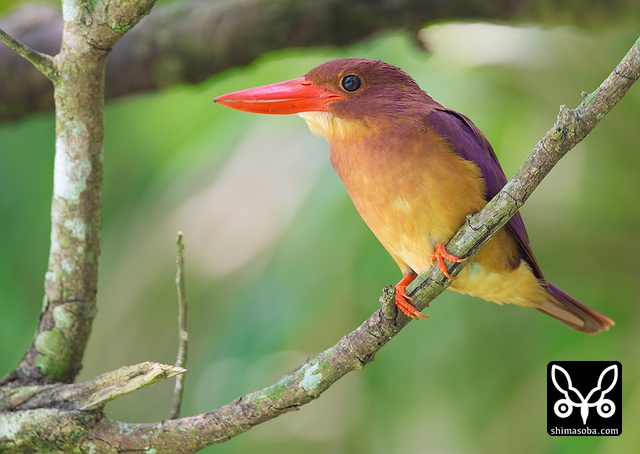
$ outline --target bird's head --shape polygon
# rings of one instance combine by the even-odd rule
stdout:
[[[400,69],[386,62],[352,58],[345,58],[330,61],[317,66],[302,77],[283,82],[234,92],[217,97],[214,101],[231,108],[248,112],[268,114],[298,114],[305,119],[313,132],[331,139],[337,136],[343,136],[362,127],[386,125],[397,128],[403,119],[412,118],[411,111],[422,109],[429,103],[435,103],[417,84],[410,76]]]

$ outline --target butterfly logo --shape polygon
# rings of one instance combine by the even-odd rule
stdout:
[[[552,364],[551,375],[552,381],[557,390],[564,396],[554,404],[554,413],[561,418],[566,418],[572,414],[574,407],[579,408],[583,424],[585,426],[591,408],[595,407],[599,416],[603,418],[610,418],[615,412],[616,406],[612,400],[605,398],[606,394],[609,393],[616,384],[618,380],[618,369],[615,364],[608,367],[602,371],[599,377],[597,385],[584,397],[582,393],[573,386],[571,378],[566,370],[560,366]]]

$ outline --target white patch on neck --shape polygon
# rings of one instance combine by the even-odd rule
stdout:
[[[338,138],[343,139],[347,134],[349,126],[349,123],[335,116],[328,112],[316,111],[311,112],[301,112],[298,115],[305,120],[312,133],[318,136],[322,136],[329,140],[333,138]]]

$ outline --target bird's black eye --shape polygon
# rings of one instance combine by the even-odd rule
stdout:
[[[351,74],[352,75],[347,75],[343,77],[341,81],[341,85],[344,90],[348,92],[355,92],[360,88],[362,84],[361,80],[358,76]]]

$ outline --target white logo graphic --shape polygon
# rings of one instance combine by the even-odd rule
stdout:
[[[595,407],[599,415],[603,418],[609,418],[615,413],[616,407],[613,401],[609,399],[605,399],[605,395],[614,387],[618,379],[618,370],[615,364],[608,367],[601,372],[597,385],[585,398],[572,384],[572,380],[565,369],[559,366],[554,364],[551,371],[552,381],[556,388],[563,394],[564,398],[559,399],[554,406],[554,413],[561,418],[565,418],[571,415],[574,407],[580,408],[583,425],[586,425],[587,418],[589,414],[589,408]],[[567,385],[567,390],[557,381],[560,374],[564,376],[564,380]],[[603,385],[606,375],[612,375],[612,380],[610,376],[610,384],[603,390]],[[599,398],[594,402],[590,402],[592,396]],[[601,394],[597,396],[598,391]]]

